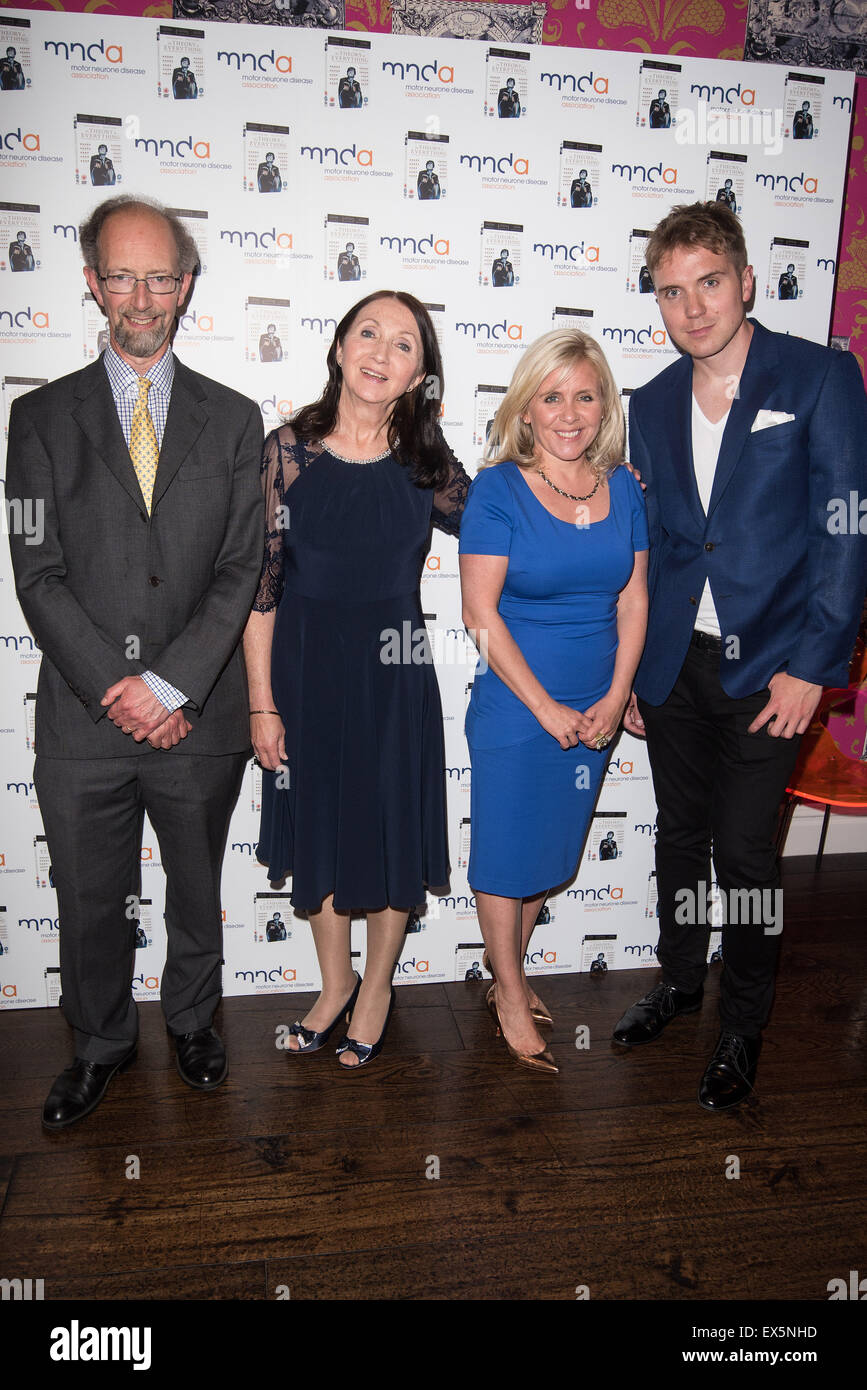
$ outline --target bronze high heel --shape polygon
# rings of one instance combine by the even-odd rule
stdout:
[[[540,1000],[540,1006],[530,1006],[530,1012],[534,1022],[546,1026],[553,1026],[553,1018],[545,1009]],[[493,971],[487,951],[486,949],[483,953],[483,965],[496,983],[496,978]]]
[[[559,1069],[552,1055],[548,1049],[543,1049],[540,1053],[534,1054],[523,1053],[514,1048],[508,1041],[502,1028],[498,1012],[495,995],[495,983],[487,991],[486,1002],[487,1006],[496,1024],[497,1035],[502,1037],[510,1054],[518,1064],[538,1073],[551,1074],[559,1074]]]

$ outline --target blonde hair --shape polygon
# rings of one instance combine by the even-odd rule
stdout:
[[[522,419],[530,403],[547,377],[559,368],[564,379],[574,367],[585,361],[593,367],[599,379],[602,409],[602,421],[598,434],[586,451],[585,460],[597,476],[604,479],[623,461],[625,431],[622,407],[611,369],[599,344],[592,338],[576,329],[558,329],[544,335],[533,343],[522,356],[506,394],[497,411],[485,451],[485,464],[496,464],[510,459],[524,469],[537,462],[533,429]]]

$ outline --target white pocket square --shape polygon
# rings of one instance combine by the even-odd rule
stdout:
[[[794,414],[784,412],[763,409],[758,411],[751,427],[751,432],[755,432],[792,421],[796,418]]]

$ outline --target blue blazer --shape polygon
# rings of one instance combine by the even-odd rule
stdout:
[[[766,689],[771,676],[782,670],[815,684],[844,686],[867,581],[867,529],[858,507],[867,496],[867,400],[855,357],[798,338],[770,332],[752,318],[753,333],[744,369],[722,439],[707,516],[702,507],[695,478],[692,449],[692,359],[684,356],[632,395],[629,414],[630,458],[645,483],[650,540],[649,575],[650,610],[645,650],[635,678],[635,691],[651,705],[661,704],[671,692],[687,652],[704,583],[708,578],[723,637],[720,671],[723,689],[734,698]],[[758,411],[786,412],[792,420],[753,431]]]

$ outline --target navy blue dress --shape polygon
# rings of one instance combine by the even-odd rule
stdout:
[[[425,632],[418,587],[431,522],[456,535],[469,481],[455,459],[448,483],[440,493],[416,487],[409,471],[393,454],[363,465],[337,459],[323,445],[298,442],[290,426],[284,426],[267,436],[263,459],[267,514],[265,559],[255,611],[277,609],[272,648],[272,691],[286,730],[288,779],[265,771],[258,859],[268,865],[271,882],[292,876],[291,902],[296,909],[315,912],[332,892],[336,911],[412,908],[425,900],[425,885],[442,886],[448,879],[443,728],[438,686],[432,662],[394,660],[395,653],[415,644],[402,635]]]
[[[617,648],[617,599],[633,572],[635,552],[649,548],[642,490],[624,466],[609,475],[609,513],[604,519],[581,527],[553,516],[538,500],[514,461],[484,469],[471,486],[460,534],[460,553],[508,556],[508,569],[497,609],[530,668],[552,699],[583,712],[610,688]],[[581,745],[564,751],[527,707],[489,667],[475,676],[465,725],[471,758],[471,847],[467,878],[473,890],[508,897],[532,897],[564,882],[574,875],[609,755]]]

